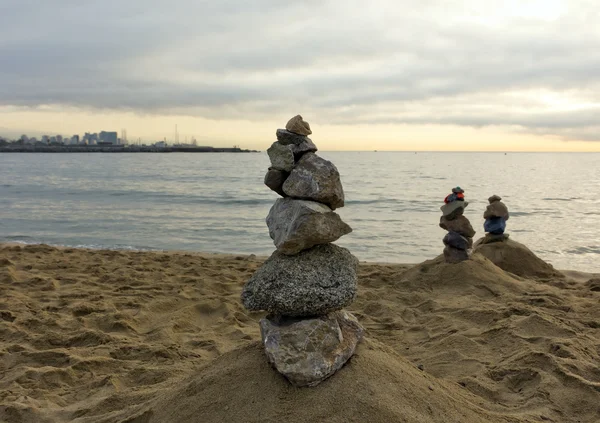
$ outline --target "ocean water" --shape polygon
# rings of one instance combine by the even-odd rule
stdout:
[[[269,161],[265,153],[233,154],[39,154],[0,153],[0,242],[42,243],[94,248],[187,250],[209,252],[269,254],[274,250],[265,222],[265,217],[277,196],[262,183]],[[355,231],[336,242],[348,248],[362,260],[413,263],[433,258],[442,252],[444,231],[438,227],[440,206],[452,187],[461,185],[470,204],[465,213],[477,231],[476,239],[483,234],[483,215],[490,194],[501,195],[512,213],[506,229],[513,239],[525,244],[537,254],[558,268],[600,272],[600,154],[554,153],[489,153],[320,152],[322,156],[334,162],[340,171],[346,195],[346,207],[337,211]]]

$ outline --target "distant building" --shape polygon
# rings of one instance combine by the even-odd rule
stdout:
[[[99,142],[103,144],[110,144],[117,145],[118,143],[117,132],[111,132],[101,131],[99,135]]]
[[[159,141],[154,144],[155,147],[160,148],[165,148],[167,145],[165,141]]]
[[[80,143],[80,139],[79,135],[73,135],[70,140],[70,144],[73,145],[78,145]]]
[[[47,135],[43,135],[41,139],[41,142],[48,144],[50,143],[50,137]]]
[[[63,137],[61,135],[57,135],[56,138],[56,142],[60,144],[64,143],[63,142]]]
[[[19,140],[24,144],[28,144],[29,142],[29,137],[26,136],[28,135],[23,134],[20,138]]]
[[[86,132],[83,138],[84,143],[91,145],[96,143],[99,140],[98,135],[97,133],[90,133]]]

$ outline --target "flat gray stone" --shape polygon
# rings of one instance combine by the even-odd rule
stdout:
[[[333,210],[344,206],[344,194],[338,170],[331,162],[320,157],[313,153],[306,153],[300,159],[283,185],[283,191],[289,196],[294,198],[315,201],[326,204]]]
[[[260,320],[261,335],[267,359],[275,369],[288,379],[291,384],[298,387],[310,387],[315,386],[332,375],[343,366],[354,353],[357,345],[363,339],[364,329],[353,315],[343,310],[319,317],[299,319],[286,317],[270,317]]]
[[[292,150],[291,146],[282,144],[276,141],[267,151],[271,162],[271,168],[287,172],[291,172],[294,167],[295,163],[294,154]]]
[[[316,316],[339,310],[352,303],[356,294],[358,260],[347,249],[331,244],[324,244],[305,250],[294,256],[288,256],[276,250],[245,284],[241,297],[244,307],[252,311],[264,310],[276,315],[296,316]]]
[[[269,187],[269,188],[283,197],[287,197],[282,188],[283,184],[289,175],[289,173],[278,169],[270,168],[266,174],[264,180],[264,184]]]
[[[266,219],[270,235],[277,249],[284,254],[292,255],[316,245],[330,243],[351,232],[351,227],[341,220],[339,215],[323,204],[311,201],[284,198],[278,199],[272,207]]]
[[[451,220],[452,219],[463,214],[464,210],[469,204],[467,201],[458,201],[458,200],[443,205],[440,208],[444,216]]]

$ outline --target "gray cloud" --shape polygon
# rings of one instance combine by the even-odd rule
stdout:
[[[488,9],[479,2],[470,3],[426,0],[422,2],[382,1],[369,3],[342,0],[285,2],[272,0],[242,1],[87,1],[57,0],[42,2],[23,0],[0,5],[0,104],[33,107],[52,103],[84,108],[125,109],[143,113],[184,114],[214,118],[263,118],[289,111],[319,116],[318,121],[348,125],[356,123],[395,123],[517,127],[528,133],[557,135],[567,139],[600,141],[600,56],[600,7],[592,1],[573,0],[553,17],[544,3],[515,10],[501,19],[503,11]]]

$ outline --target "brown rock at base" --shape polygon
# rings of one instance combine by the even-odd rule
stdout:
[[[285,376],[292,385],[299,387],[308,387],[317,385],[340,369],[354,353],[357,345],[362,340],[364,329],[353,315],[342,310],[323,316],[311,318],[268,317],[260,320],[261,335],[268,360],[278,372]]]

